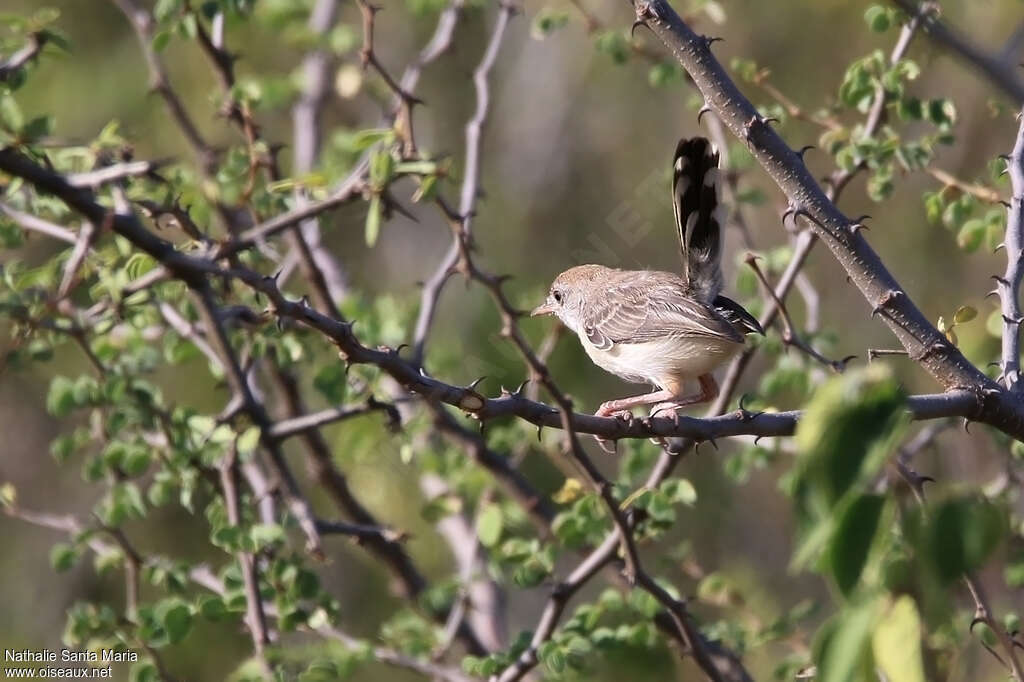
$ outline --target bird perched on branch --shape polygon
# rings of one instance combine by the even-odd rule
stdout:
[[[719,391],[711,372],[743,347],[745,333],[765,333],[758,321],[739,304],[722,295],[721,234],[725,212],[720,200],[718,153],[706,138],[692,138],[679,141],[673,161],[672,200],[683,265],[681,274],[648,270],[626,271],[593,264],[576,266],[563,272],[554,280],[545,302],[531,312],[532,316],[554,314],[577,335],[589,357],[598,366],[630,382],[653,384],[658,390],[641,395],[603,402],[596,415],[632,417],[631,408],[652,404],[651,416],[667,409],[675,419],[677,408],[713,400]],[[696,381],[700,390],[686,394],[686,384]]]

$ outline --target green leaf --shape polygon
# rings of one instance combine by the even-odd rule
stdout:
[[[23,126],[19,132],[19,136],[24,143],[33,143],[51,134],[53,129],[54,121],[53,116],[39,116],[31,120]]]
[[[954,581],[964,574],[981,568],[1001,541],[1006,531],[1006,520],[1003,512],[995,505],[986,499],[952,498],[942,503],[932,516],[927,528],[926,543],[927,556],[938,578],[947,583]]]
[[[351,146],[354,151],[362,151],[379,142],[383,142],[390,143],[393,138],[393,130],[389,128],[381,128],[379,129],[368,129],[360,131],[354,135],[351,141]]]
[[[76,402],[74,396],[74,384],[69,378],[61,376],[56,376],[51,381],[46,403],[48,412],[54,416],[59,417],[67,416],[76,406]]]
[[[960,324],[968,322],[974,319],[977,315],[977,310],[970,306],[960,306],[956,311],[953,318],[955,323]]]
[[[253,526],[250,530],[250,537],[258,551],[270,546],[285,542],[285,532],[281,525],[272,523],[261,523]]]
[[[563,10],[557,10],[550,7],[544,7],[536,14],[532,23],[530,34],[533,39],[538,40],[544,40],[556,31],[568,25],[569,21],[569,13]]]
[[[261,433],[260,427],[256,426],[251,426],[238,436],[237,443],[238,452],[243,455],[248,455],[254,452],[260,441]]]
[[[840,514],[828,549],[828,562],[833,576],[839,589],[844,595],[849,596],[858,583],[876,535],[885,501],[884,496],[864,494],[854,498]]]
[[[78,552],[73,545],[65,543],[57,543],[51,548],[50,555],[50,562],[52,567],[58,572],[63,572],[69,570],[77,560],[79,556]]]
[[[661,485],[661,490],[668,498],[671,503],[692,506],[697,503],[697,492],[694,486],[688,479],[682,478],[674,478],[666,481]]]
[[[313,387],[324,396],[328,402],[334,405],[340,405],[344,400],[347,389],[347,378],[344,365],[340,362],[332,362],[323,366],[313,378]]]
[[[832,620],[823,626],[815,642],[815,659],[817,663],[816,682],[851,682],[855,680],[863,680],[874,679],[869,644],[878,607],[877,603],[872,601],[843,610]]]
[[[866,11],[864,17],[867,24],[871,30],[880,33],[887,31],[892,24],[888,8],[877,5],[872,5]]]
[[[800,495],[806,496],[805,502],[821,514],[832,508],[858,480],[873,475],[883,463],[888,452],[894,445],[894,433],[905,418],[904,414],[905,394],[889,369],[885,365],[873,364],[866,368],[853,370],[829,380],[816,391],[798,425],[795,438],[799,452],[796,473]]]
[[[876,666],[882,671],[889,682],[925,682],[924,665],[921,644],[922,628],[921,619],[914,601],[910,596],[904,595],[897,599],[881,617],[872,636],[872,648]]]
[[[967,221],[963,224],[957,235],[957,245],[968,252],[976,252],[981,245],[986,235],[987,229],[987,224],[981,219],[976,218]]]
[[[673,64],[666,62],[661,62],[652,66],[648,73],[648,81],[651,86],[655,88],[660,88],[678,79],[680,72],[679,68]]]
[[[163,628],[170,643],[176,643],[181,641],[188,635],[193,623],[193,615],[190,606],[185,602],[177,598],[172,598],[161,601],[157,606],[155,612],[158,621]]]
[[[141,659],[132,665],[129,675],[129,682],[157,682],[161,679],[158,669],[152,660],[147,659]]]
[[[561,488],[552,495],[552,500],[559,504],[568,504],[580,498],[584,493],[584,487],[580,480],[569,476],[564,482]]]
[[[476,530],[481,544],[486,547],[492,547],[496,546],[501,537],[504,521],[503,514],[500,506],[492,503],[486,506],[479,514],[476,521]]]
[[[374,194],[369,203],[369,208],[366,219],[365,228],[365,240],[368,247],[373,247],[378,239],[382,218],[382,203],[379,195]]]

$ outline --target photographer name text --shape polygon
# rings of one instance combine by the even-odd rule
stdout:
[[[106,649],[83,651],[64,648],[59,650],[51,649],[4,649],[4,662],[31,663],[50,663],[61,662],[94,663],[135,662],[139,660],[137,652]]]

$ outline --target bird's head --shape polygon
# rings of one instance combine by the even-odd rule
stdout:
[[[536,316],[554,314],[568,327],[578,334],[581,326],[582,311],[588,296],[601,295],[599,286],[594,283],[611,270],[601,265],[581,265],[569,269],[558,275],[552,284],[545,301],[531,312],[530,316]]]

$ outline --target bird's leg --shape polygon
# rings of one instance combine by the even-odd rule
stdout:
[[[625,419],[630,424],[633,420],[633,416],[630,410],[634,407],[650,404],[672,398],[675,393],[667,390],[659,390],[646,394],[603,402],[595,414],[600,417],[614,416]],[[598,435],[594,436],[602,450],[610,454],[615,454],[615,446],[613,442],[610,446],[609,441]]]
[[[630,409],[634,407],[656,403],[674,398],[675,396],[671,391],[665,390],[661,390],[641,395],[608,401],[603,403],[594,415],[603,417],[614,416],[624,416],[630,414]]]
[[[672,418],[677,421],[678,416],[675,410],[682,407],[712,401],[719,395],[719,388],[712,374],[704,374],[698,378],[701,392],[687,396],[670,396],[670,400],[656,404],[651,409],[650,416],[655,417],[659,411],[670,410]]]

